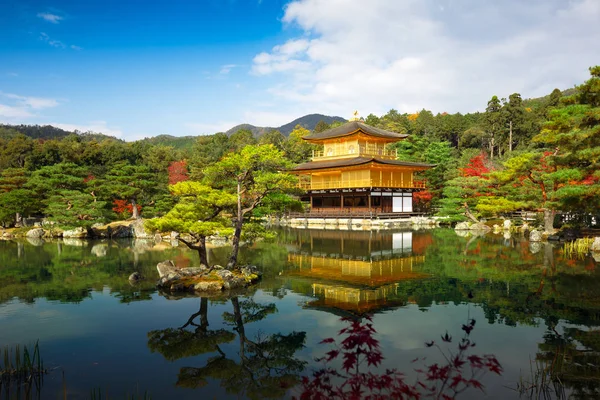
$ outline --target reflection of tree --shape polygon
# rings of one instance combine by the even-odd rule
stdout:
[[[179,373],[177,385],[183,387],[194,388],[206,386],[208,379],[219,380],[227,392],[234,393],[251,398],[277,398],[285,395],[287,389],[299,383],[299,376],[306,363],[295,358],[295,352],[304,347],[306,332],[293,332],[286,335],[279,333],[268,335],[258,333],[252,341],[246,334],[245,325],[265,318],[270,314],[278,312],[274,304],[259,304],[250,299],[241,301],[236,296],[230,300],[234,309],[232,313],[226,312],[223,316],[225,323],[232,326],[239,338],[239,358],[232,358],[219,345],[231,341],[236,337],[234,333],[225,329],[208,331],[207,299],[202,299],[199,311],[191,316],[183,327],[150,332],[148,345],[152,351],[158,351],[171,361],[179,358],[211,352],[217,353],[209,359],[203,367],[182,367]],[[191,326],[196,326],[195,331],[186,330]],[[200,324],[193,322],[200,316]]]
[[[168,361],[173,361],[183,357],[188,357],[216,351],[220,351],[219,344],[227,343],[235,340],[235,334],[225,329],[212,330],[208,330],[208,298],[201,298],[200,308],[199,311],[191,315],[187,322],[179,328],[170,328],[148,332],[148,346],[152,352],[160,352]],[[190,326],[196,327],[194,331],[186,330]],[[194,320],[200,316],[200,322],[198,325]]]
[[[553,383],[557,383],[572,391],[570,398],[579,399],[595,399],[600,398],[600,330],[585,330],[578,328],[564,328],[562,336],[553,326],[544,336],[544,342],[539,344],[539,351],[536,357],[543,369]]]

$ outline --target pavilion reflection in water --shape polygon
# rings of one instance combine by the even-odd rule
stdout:
[[[400,232],[302,230],[288,231],[289,252],[288,261],[294,267],[289,270],[289,275],[309,282],[313,293],[304,293],[316,297],[307,306],[339,313],[363,314],[375,312],[392,307],[404,306],[408,300],[397,296],[397,288],[400,281],[428,278],[427,274],[419,271],[424,262],[424,256],[414,249],[413,243],[415,239],[422,242],[421,236],[431,235],[427,232],[404,231]]]

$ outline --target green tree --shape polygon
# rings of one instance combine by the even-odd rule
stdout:
[[[298,124],[290,134],[284,145],[284,150],[288,159],[295,164],[306,162],[310,159],[312,153],[316,148],[316,146],[309,143],[302,139],[304,137],[310,135],[310,131]]]
[[[240,151],[245,147],[249,145],[256,145],[257,141],[253,134],[250,130],[246,129],[241,129],[233,133],[229,138],[229,145],[230,151],[236,152]]]
[[[258,143],[261,144],[271,144],[275,146],[279,150],[283,150],[286,138],[280,131],[274,129],[260,136]]]
[[[326,121],[321,120],[315,125],[314,132],[315,133],[320,133],[329,129],[330,129],[330,125],[325,122]]]
[[[493,96],[487,105],[485,114],[483,115],[482,122],[482,126],[485,131],[486,135],[487,144],[490,156],[490,159],[494,159],[495,151],[501,141],[504,128],[504,116],[502,113],[502,107],[500,99],[496,96]]]
[[[122,162],[115,165],[106,175],[103,181],[98,183],[99,190],[103,192],[104,197],[110,198],[125,199],[131,203],[133,212],[132,218],[139,219],[140,215],[138,209],[138,204],[145,200],[152,201],[151,196],[158,191],[156,179],[156,175],[146,165],[132,165]]]
[[[13,224],[19,225],[21,221],[21,215],[28,215],[39,210],[39,202],[34,198],[34,194],[32,191],[25,189],[14,189],[7,192],[0,192],[0,222],[4,227]]]
[[[209,165],[219,160],[228,152],[230,147],[229,142],[229,137],[224,133],[218,133],[208,136],[199,136],[194,146],[189,162],[191,171],[190,179],[199,181],[203,178],[203,174],[202,170]]]
[[[157,230],[161,232],[174,231],[191,236],[192,241],[180,237],[177,239],[190,248],[197,251],[202,265],[208,266],[208,261],[206,249],[206,237],[214,234],[229,235],[232,231],[229,222],[222,214],[224,210],[233,207],[236,203],[236,197],[229,193],[209,187],[198,182],[190,181],[183,181],[169,187],[172,195],[177,197],[178,201],[172,209],[163,217],[147,220],[145,224],[151,230]]]
[[[280,171],[290,170],[291,165],[282,152],[278,150],[272,145],[260,145],[258,146],[247,146],[238,153],[230,153],[220,161],[209,167],[205,171],[207,183],[213,187],[226,191],[235,195],[237,200],[233,215],[234,234],[232,240],[232,252],[227,265],[228,270],[236,267],[241,235],[244,222],[250,218],[254,209],[259,206],[268,194],[280,192],[292,192],[296,190],[296,177]]]
[[[6,141],[3,146],[0,147],[0,170],[6,168],[24,168],[29,157],[30,157],[33,150],[34,143],[30,138],[22,134],[18,133],[13,137]]]
[[[51,196],[48,200],[48,205],[45,210],[48,219],[57,222],[60,226],[67,227],[81,227],[88,228],[95,223],[104,221],[106,202],[97,200],[96,196],[92,192],[88,193],[75,190],[61,190]]]
[[[511,153],[515,145],[519,143],[524,135],[525,115],[525,108],[522,101],[521,95],[518,93],[514,93],[509,96],[509,100],[502,106],[502,112],[504,115],[504,119],[508,125],[509,134],[507,141],[508,152]]]

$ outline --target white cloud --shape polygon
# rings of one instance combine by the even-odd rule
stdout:
[[[26,96],[8,93],[4,93],[0,92],[0,95],[10,99],[14,99],[19,106],[28,108],[36,110],[39,109],[50,108],[58,106],[60,104],[57,99]]]
[[[83,48],[79,46],[73,45],[71,45],[70,48],[74,50],[79,51],[83,50]]]
[[[347,117],[356,108],[364,115],[369,113],[382,114],[393,107],[403,112],[413,112],[425,108],[438,112],[467,112],[483,109],[492,95],[505,97],[516,91],[528,98],[547,94],[555,87],[566,89],[588,78],[588,67],[598,63],[598,53],[590,50],[596,48],[600,40],[600,2],[596,0],[557,0],[524,2],[520,1],[466,0],[459,2],[447,0],[407,0],[403,1],[373,0],[367,3],[362,0],[294,0],[286,7],[283,22],[300,28],[302,34],[254,57],[252,71],[255,75],[271,75],[282,78],[279,83],[270,87],[267,92],[277,101],[277,111],[287,114],[313,110]]]
[[[4,93],[0,91],[0,97],[7,99],[11,104],[0,104],[0,117],[4,122],[13,123],[20,119],[29,119],[38,117],[35,111],[58,106],[60,104],[58,100],[51,98],[46,98],[25,96],[9,93]]]
[[[41,18],[48,22],[55,24],[58,24],[62,19],[63,21],[64,17],[54,14],[47,12],[37,13],[37,17]]]
[[[238,67],[238,65],[234,64],[227,64],[222,66],[219,72],[219,74],[224,75],[226,75],[230,73],[233,68]]]
[[[68,131],[78,131],[83,133],[88,132],[100,133],[111,136],[118,137],[122,137],[123,133],[119,127],[109,127],[106,121],[98,121],[91,121],[86,124],[73,124],[65,123],[49,122],[45,124],[51,125]]]
[[[3,122],[9,122],[14,119],[19,118],[30,118],[35,116],[24,107],[18,106],[12,106],[0,104],[0,118],[3,119]]]
[[[50,46],[58,48],[66,48],[66,45],[62,42],[58,40],[51,39],[46,33],[42,32],[41,31],[39,39],[49,44]]]

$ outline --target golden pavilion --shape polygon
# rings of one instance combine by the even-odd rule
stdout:
[[[428,169],[435,165],[397,160],[397,151],[386,149],[386,145],[405,139],[409,135],[396,133],[373,127],[355,119],[340,126],[302,138],[308,142],[322,146],[322,150],[314,151],[312,161],[296,166],[291,172],[299,176],[300,187],[306,190],[308,194],[302,199],[310,202],[311,213],[358,214],[375,216],[394,215],[413,212],[413,192],[425,189],[423,182],[415,180],[414,173]]]

